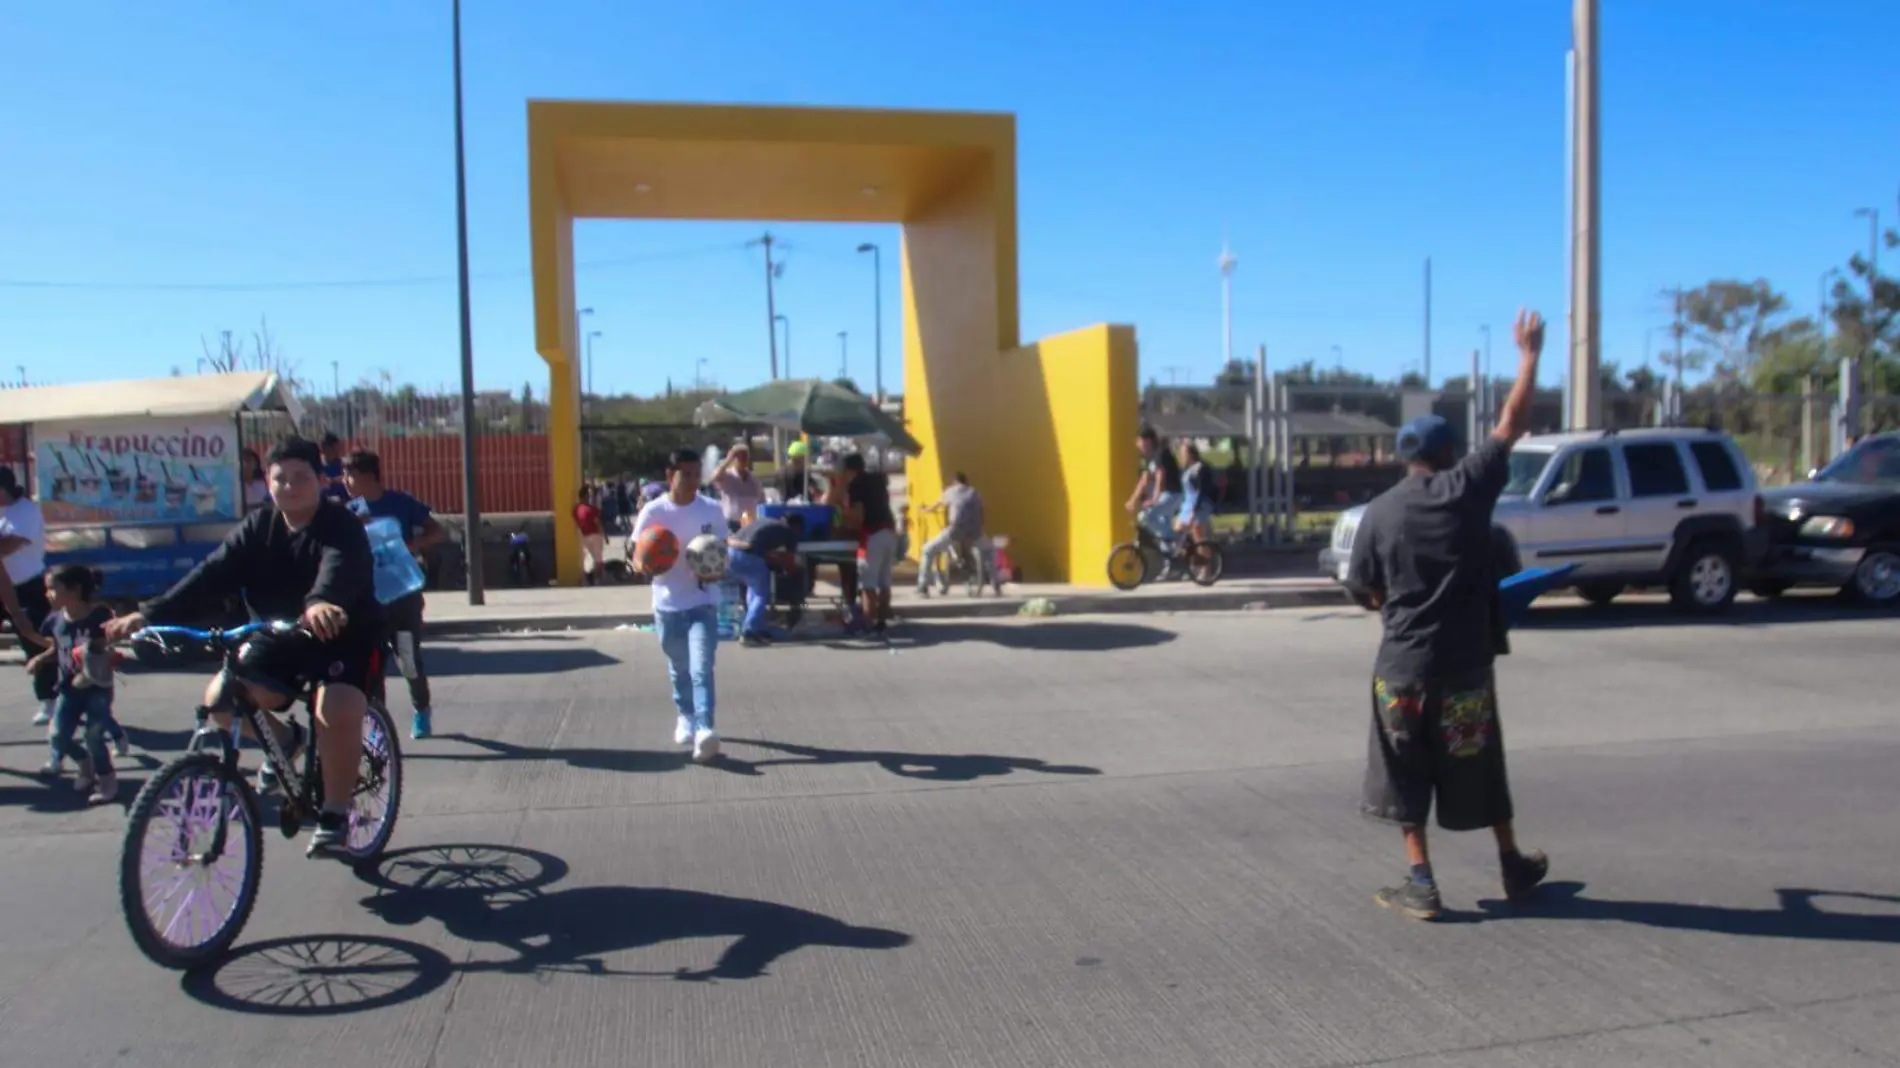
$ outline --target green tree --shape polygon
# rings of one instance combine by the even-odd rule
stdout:
[[[1690,338],[1704,357],[1713,359],[1715,373],[1725,378],[1745,377],[1789,307],[1786,297],[1774,289],[1765,278],[1749,282],[1737,280],[1715,280],[1681,295],[1682,313]]]

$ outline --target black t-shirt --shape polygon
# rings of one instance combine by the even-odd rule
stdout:
[[[895,528],[895,520],[890,503],[887,477],[883,474],[859,472],[847,487],[847,497],[851,504],[862,508],[862,531],[868,533]]]
[[[83,666],[93,686],[110,688],[113,684],[110,654],[103,630],[104,625],[113,618],[111,610],[103,605],[96,605],[78,620],[68,619],[64,611],[55,611],[47,617],[42,629],[52,640],[56,655],[59,690],[62,694],[69,694],[80,688],[76,683]],[[79,657],[75,657],[75,650],[82,651]]]
[[[776,519],[758,519],[742,528],[733,536],[732,541],[745,546],[745,550],[758,555],[764,555],[792,549],[797,543],[797,535],[785,521]]]
[[[1158,493],[1179,494],[1183,491],[1182,473],[1177,460],[1171,451],[1162,447],[1149,462],[1148,467],[1150,471],[1156,474],[1158,481],[1154,491]]]
[[[364,526],[345,504],[324,497],[309,525],[292,532],[274,504],[266,504],[243,520],[211,554],[173,588],[142,606],[141,611],[151,623],[199,620],[220,613],[225,597],[239,592],[254,619],[270,621],[295,621],[312,601],[324,601],[342,608],[349,616],[349,630],[380,625],[382,610],[374,595],[372,554]]]
[[[1347,585],[1354,590],[1382,590],[1384,635],[1375,664],[1375,675],[1388,681],[1421,683],[1465,677],[1489,668],[1496,656],[1508,653],[1492,549],[1492,512],[1508,477],[1509,446],[1489,438],[1452,468],[1432,475],[1411,475],[1369,503],[1354,536]]]

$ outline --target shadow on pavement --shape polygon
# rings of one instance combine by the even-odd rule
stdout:
[[[619,664],[619,659],[587,645],[564,648],[463,650],[454,645],[430,643],[424,648],[423,657],[428,673],[432,677],[553,674]]]
[[[404,761],[431,760],[482,763],[504,761],[562,761],[577,769],[630,773],[666,772],[693,766],[687,750],[662,751],[575,747],[561,748],[530,747],[457,733],[445,733],[432,736],[438,740],[460,742],[486,752],[456,752],[414,747],[404,752]],[[755,765],[722,754],[704,767],[745,775],[759,775]]]
[[[1830,941],[1900,943],[1900,896],[1851,891],[1776,889],[1780,907],[1755,909],[1671,902],[1602,900],[1583,896],[1584,883],[1556,882],[1545,885],[1536,899],[1517,903],[1483,899],[1477,903],[1487,921],[1521,918],[1622,922],[1661,928],[1741,936]],[[1824,898],[1877,903],[1896,908],[1886,913],[1828,911],[1817,907],[1816,900]]]
[[[892,633],[884,644],[899,650],[969,642],[986,642],[1008,648],[1035,651],[1106,652],[1155,647],[1177,640],[1175,633],[1146,625],[1114,622],[1050,620],[1017,624],[973,621],[923,621],[906,624]],[[877,644],[853,647],[881,648]]]
[[[435,919],[457,940],[507,949],[511,959],[457,964],[430,947],[390,938],[347,935],[278,939],[245,947],[215,965],[186,974],[181,984],[187,994],[202,1003],[237,1012],[286,1016],[341,1015],[386,1007],[429,994],[453,975],[483,972],[543,977],[555,973],[697,982],[759,978],[784,956],[809,946],[890,950],[910,944],[912,937],[900,931],[852,925],[833,917],[777,903],[671,888],[606,886],[548,890],[568,869],[560,859],[537,851],[498,846],[452,845],[397,851],[357,873],[376,890],[361,903],[384,922],[404,927]],[[669,942],[704,938],[732,939],[721,954],[703,967],[648,971],[613,969],[604,957]]]
[[[971,781],[979,778],[1006,775],[1016,771],[1031,771],[1047,774],[1089,776],[1102,774],[1099,768],[1077,765],[1051,765],[1040,759],[976,754],[934,754],[888,751],[830,749],[754,739],[727,737],[723,744],[749,746],[787,754],[788,759],[770,759],[753,762],[752,767],[763,768],[778,765],[829,765],[873,762],[894,775],[932,781]]]
[[[1728,612],[1712,615],[1698,615],[1682,612],[1665,602],[1615,602],[1603,608],[1580,604],[1539,604],[1512,621],[1513,630],[1579,630],[1633,627],[1727,626],[1748,627],[1893,618],[1893,612],[1862,607],[1830,596],[1791,596],[1771,601],[1748,599],[1738,601]]]

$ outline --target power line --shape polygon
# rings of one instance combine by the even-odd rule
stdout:
[[[397,288],[455,283],[456,275],[441,275],[355,279],[249,282],[122,282],[13,279],[0,279],[0,289],[174,292],[252,292]],[[714,246],[704,246],[638,256],[603,259],[576,264],[576,271],[595,271],[674,261],[745,250],[743,244],[724,243]],[[520,269],[508,271],[481,272],[471,277],[490,280],[528,277],[532,271]]]

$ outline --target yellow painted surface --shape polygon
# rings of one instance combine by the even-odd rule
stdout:
[[[579,582],[579,546],[572,524],[558,521],[577,494],[580,468],[572,230],[574,218],[727,219],[896,223],[903,225],[904,393],[908,426],[925,451],[907,467],[912,503],[934,501],[955,470],[965,471],[987,500],[991,530],[1010,535],[1013,555],[1030,580],[1106,584],[1104,562],[1110,545],[1133,530],[1120,506],[1132,487],[1136,392],[1134,331],[1126,327],[1092,327],[1023,348],[1019,334],[1014,117],[1004,114],[881,110],[535,101],[529,103],[530,204],[536,347],[551,367],[551,430],[559,582]]]

